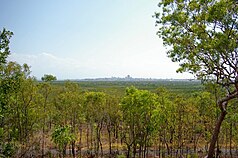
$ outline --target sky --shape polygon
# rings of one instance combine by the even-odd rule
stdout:
[[[172,78],[176,79],[193,78],[193,76],[187,73],[175,73],[179,63],[174,63],[167,57],[165,48],[162,41],[156,34],[159,28],[155,26],[155,19],[152,17],[155,12],[159,11],[158,5],[159,0],[0,0],[1,7],[0,18],[0,29],[5,28],[15,33],[11,40],[10,47],[11,53],[9,60],[17,62],[21,64],[26,63],[31,66],[32,75],[36,76],[39,80],[45,74],[50,74],[54,75],[59,79],[76,79],[91,78],[114,77],[124,77],[129,75],[135,78],[155,78],[168,79]]]

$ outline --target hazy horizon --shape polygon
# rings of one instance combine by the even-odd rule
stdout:
[[[97,78],[112,77],[124,77],[128,74],[136,78],[159,78],[164,79],[168,78],[181,79],[194,78],[189,73],[177,74],[178,63],[174,63],[166,56],[166,50],[163,46],[162,41],[155,33],[159,30],[155,26],[155,19],[151,17],[158,9],[157,5],[159,1],[137,0],[124,0],[84,1],[72,0],[68,1],[60,0],[37,0],[33,1],[29,0],[24,0],[20,1],[14,0],[1,0],[2,9],[0,16],[1,21],[0,28],[4,27],[14,33],[14,35],[11,40],[10,48],[11,52],[10,60],[16,61],[21,64],[26,63],[31,66],[32,75],[36,76],[39,80],[45,74],[54,74],[59,80],[70,79]]]
[[[67,80],[65,81],[70,80],[90,80],[105,79],[115,79],[113,78],[118,79],[125,79],[126,77],[127,76],[122,77],[124,76],[120,77],[116,76],[113,76],[109,77],[95,77],[95,78],[93,77],[89,78],[91,77],[86,78],[88,77],[84,78],[79,78],[63,79],[58,79],[57,77],[57,80],[63,81]],[[136,79],[134,80],[138,79],[151,80],[191,80],[195,79],[196,81],[196,78],[159,78],[143,77],[133,77],[132,75],[132,79]],[[37,80],[41,80],[41,78],[37,78]]]

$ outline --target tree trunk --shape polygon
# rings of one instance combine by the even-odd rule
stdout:
[[[82,124],[80,127],[80,134],[79,147],[80,158],[82,157]],[[88,141],[87,139],[87,143],[88,145]],[[87,136],[87,138],[88,138],[88,137]],[[88,151],[88,148],[87,149]]]
[[[145,158],[146,158],[147,152],[147,141],[148,137],[146,135],[144,145],[143,156]],[[143,149],[143,148],[142,147],[142,149]]]
[[[216,144],[216,151],[215,158],[219,158],[220,151],[220,147],[219,142],[220,141],[218,136]]]
[[[133,158],[137,157],[136,156],[136,143],[134,141],[133,146]],[[133,138],[133,140],[134,140],[134,139]]]
[[[220,130],[221,125],[227,113],[226,110],[227,105],[229,100],[231,100],[237,97],[238,95],[238,89],[233,92],[228,94],[227,97],[226,97],[222,99],[218,102],[218,105],[221,111],[221,113],[217,121],[213,134],[212,140],[211,140],[209,149],[208,156],[207,158],[213,158],[215,146],[216,141],[217,141]]]
[[[63,158],[66,157],[67,144],[65,144],[63,148]]]
[[[87,144],[86,142],[87,146],[87,150],[89,150],[89,125],[87,125],[86,138]]]
[[[130,158],[130,150],[131,146],[127,144],[127,156],[125,157]]]
[[[91,122],[90,129],[91,129],[90,133],[91,131],[90,136],[90,145],[91,143],[90,150],[91,154],[92,154],[93,148],[93,126]],[[95,151],[94,150],[94,152],[95,152]]]
[[[216,123],[216,124],[213,134],[210,144],[208,153],[208,157],[206,158],[213,158],[214,154],[216,141],[217,141],[220,130],[221,125],[227,113],[225,110],[222,110],[220,115]]]
[[[143,149],[142,150],[143,146],[142,148],[142,143],[140,143],[139,152],[139,158],[141,158],[141,153]]]
[[[73,158],[77,157],[76,156],[75,145],[75,141],[72,141],[71,144],[72,148],[72,152]]]
[[[226,128],[225,141],[225,158],[228,154],[228,128]]]
[[[103,122],[101,120],[100,127],[98,133],[98,140],[100,147],[101,153],[101,157],[103,157],[103,150],[101,138],[101,132],[102,128],[103,124],[102,126]]]
[[[230,134],[229,132],[230,136],[229,139],[230,145],[229,143],[230,150],[230,154],[231,158],[232,158],[233,154],[232,156],[232,121],[230,124]]]
[[[42,137],[42,152],[41,150],[42,154],[41,152],[42,156],[40,157],[44,158],[45,152],[44,150],[45,146],[45,126],[44,128],[45,122],[45,117],[44,120],[43,130]]]
[[[46,118],[44,115],[43,122],[43,127],[42,131],[43,129],[42,133],[43,131],[42,136],[42,158],[44,157],[45,153],[45,136],[46,128],[45,130],[46,122]],[[45,116],[46,113],[46,109],[48,97],[48,88],[46,88],[46,93],[44,99],[44,103],[43,107],[44,109],[43,110]]]
[[[110,156],[112,153],[112,147],[111,134],[111,128],[110,130],[111,126],[110,124],[108,125],[107,126],[108,135],[109,143],[109,152]]]

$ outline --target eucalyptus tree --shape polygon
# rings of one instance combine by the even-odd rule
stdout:
[[[216,107],[216,103],[212,94],[208,92],[199,92],[193,94],[190,99],[190,103],[194,105],[198,112],[199,116],[194,115],[198,118],[197,119],[194,125],[194,134],[193,132],[194,138],[194,151],[196,151],[196,149],[199,144],[199,139],[201,139],[201,142],[205,142],[205,147],[203,148],[207,150],[207,144],[209,144],[210,138],[212,134],[212,129],[213,131],[212,125],[215,123],[214,118],[218,117],[217,116],[218,107]]]
[[[66,82],[63,89],[63,92],[59,94],[58,98],[59,103],[58,108],[58,115],[61,116],[62,119],[58,122],[59,125],[64,126],[70,125],[71,133],[76,136],[77,136],[79,130],[77,129],[80,129],[84,120],[84,113],[82,103],[83,105],[83,97],[80,91],[79,87],[77,83],[70,82]],[[72,139],[71,144],[72,149],[72,153],[75,158],[76,155],[76,150],[75,152],[76,144],[76,140],[74,139]],[[81,147],[81,143],[80,141],[80,145]]]
[[[94,151],[97,157],[99,154],[99,149],[100,147],[101,155],[102,157],[103,155],[103,151],[101,137],[101,133],[103,126],[104,121],[105,123],[106,115],[106,94],[102,92],[88,92],[85,94],[85,98],[84,107],[86,112],[85,117],[89,126],[90,126],[91,134],[91,148],[90,146],[91,153],[92,155],[93,147],[94,145]],[[95,137],[94,133],[95,131],[96,135]],[[88,143],[88,137],[87,139],[87,145]],[[88,136],[88,131],[87,133],[87,138]],[[95,145],[92,144],[94,143]]]
[[[163,149],[159,151],[163,151],[159,153],[165,156],[165,149],[166,147],[167,149],[167,153],[168,155],[172,154],[173,149],[175,141],[176,129],[177,120],[176,117],[176,107],[174,103],[173,104],[173,99],[170,98],[170,96],[174,96],[168,90],[163,87],[159,87],[161,88],[156,89],[156,93],[158,96],[158,101],[161,106],[161,111],[159,116],[158,133],[159,139],[161,143],[159,143],[159,145],[162,144],[162,148],[165,148]],[[161,146],[159,146],[159,149],[161,149]]]
[[[9,46],[10,42],[10,38],[12,37],[13,33],[4,29],[2,30],[4,31],[0,31],[0,85],[1,83],[0,90],[0,118],[1,120],[0,124],[0,128],[2,128],[4,123],[4,113],[7,108],[6,106],[7,102],[5,98],[8,92],[10,92],[10,90],[5,88],[9,88],[7,87],[3,87],[2,84],[4,78],[5,78],[4,74],[4,70],[6,66],[7,62],[7,57],[9,56],[10,52]]]
[[[9,142],[10,141],[17,142],[20,144],[18,153],[24,155],[32,146],[36,142],[32,142],[34,137],[33,133],[37,131],[38,127],[37,122],[39,122],[39,115],[38,106],[36,102],[37,98],[38,99],[36,82],[35,78],[30,76],[30,72],[29,67],[25,64],[22,66],[14,62],[8,62],[5,67],[3,72],[4,76],[1,81],[1,87],[4,92],[4,101],[6,102],[5,107],[4,121],[3,128],[7,135],[5,142]]]
[[[157,123],[158,119],[159,107],[157,95],[146,90],[139,90],[134,87],[131,87],[126,89],[126,93],[124,97],[122,98],[121,105],[123,117],[123,139],[127,146],[127,157],[131,157],[130,153],[132,148],[133,150],[133,157],[135,157],[137,146],[138,144],[139,148],[139,157],[146,157],[146,152],[148,148],[149,141],[151,140],[153,133],[157,131]]]
[[[233,113],[232,114],[228,116],[227,120],[226,120],[229,125],[230,123],[229,130],[229,139],[230,137],[229,141],[230,155],[233,156],[232,154],[235,153],[231,151],[237,150],[238,144],[238,125],[237,127],[238,123],[238,111],[237,106],[236,106],[238,102],[233,102],[230,107],[229,109],[228,107],[229,112]]]
[[[42,107],[41,106],[42,111],[42,113],[41,111],[43,121],[42,122],[42,146],[41,144],[42,152],[42,157],[44,157],[45,153],[45,137],[47,129],[46,124],[50,122],[51,120],[53,107],[52,103],[53,97],[51,97],[52,91],[52,87],[51,82],[57,80],[57,78],[55,76],[47,74],[46,74],[41,78],[42,82],[40,82],[39,87],[39,91],[42,96],[42,103],[41,101]]]
[[[0,31],[0,61],[1,69],[7,62],[6,58],[7,60],[7,58],[10,54],[10,47],[9,49],[10,40],[11,36],[12,38],[13,32],[9,31],[4,28],[2,29],[4,30]]]
[[[115,143],[118,143],[119,135],[118,133],[119,127],[121,120],[122,115],[119,103],[119,98],[112,96],[107,96],[106,99],[105,117],[105,122],[108,134],[109,152],[109,154],[112,154],[112,138],[113,138],[112,134],[114,133],[114,139],[118,141]],[[117,149],[118,151],[118,148]]]
[[[238,122],[238,112],[237,101],[232,101],[230,105],[227,109],[227,110],[229,113],[229,114],[224,122],[224,126],[223,124],[221,131],[222,129],[223,139],[224,137],[223,142],[220,142],[221,145],[226,145],[222,147],[225,149],[225,153],[227,156],[228,152],[232,158],[233,155],[235,155],[233,151],[234,151],[236,142],[235,135],[237,135],[237,131],[236,127]]]
[[[13,79],[14,74],[8,81],[8,79],[5,74],[6,69],[7,65],[7,58],[10,54],[9,43],[10,45],[10,38],[11,38],[13,34],[11,31],[7,31],[4,27],[3,29],[0,33],[0,148],[2,149],[0,153],[6,156],[10,156],[14,153],[8,150],[6,154],[5,149],[9,148],[11,145],[10,143],[15,136],[9,138],[9,133],[11,129],[12,128],[8,127],[7,120],[8,120],[7,115],[8,115],[10,110],[9,108],[9,104],[8,100],[10,100],[10,97],[13,89],[14,92],[14,87],[17,88],[17,84],[12,84],[14,83],[12,79]]]
[[[56,81],[57,80],[56,76],[54,76],[50,74],[46,74],[40,79],[44,82],[49,82]]]
[[[20,138],[23,142],[29,143],[31,137],[36,130],[38,130],[38,126],[37,124],[39,120],[39,116],[38,105],[36,101],[38,98],[37,89],[38,89],[36,85],[37,85],[36,79],[34,77],[30,76],[30,71],[29,67],[25,64],[24,64],[21,69],[21,79],[19,85],[19,91],[15,97],[16,102],[13,104],[15,104],[12,110],[17,110],[16,112],[17,118],[15,118],[19,126],[17,129],[19,130]],[[36,127],[36,129],[33,128]]]
[[[53,141],[58,147],[58,148],[61,152],[64,158],[66,155],[66,149],[68,144],[76,139],[75,136],[76,135],[73,135],[70,128],[72,127],[66,125],[64,126],[60,126],[56,127],[51,136]]]
[[[229,101],[237,97],[238,93],[238,45],[237,41],[238,33],[238,5],[236,0],[209,0],[205,1],[201,0],[187,0],[183,1],[171,0],[162,0],[159,4],[160,12],[155,14],[159,28],[158,34],[163,40],[165,46],[169,46],[167,53],[172,60],[172,61],[180,63],[180,68],[176,71],[183,72],[187,71],[197,75],[198,78],[205,81],[210,80],[217,84],[222,85],[227,90],[227,94],[219,98],[218,105],[220,109],[220,115],[215,126],[208,153],[208,158],[213,158],[215,146],[218,137],[221,125],[227,113],[226,109]]]

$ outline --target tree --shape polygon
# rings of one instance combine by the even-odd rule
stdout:
[[[77,129],[80,128],[81,130],[82,123],[84,119],[83,109],[82,107],[83,97],[81,93],[80,95],[79,87],[77,83],[70,82],[66,82],[64,87],[64,91],[60,94],[59,95],[59,104],[58,113],[60,114],[61,118],[62,119],[60,124],[63,125],[61,124],[65,125],[70,124],[71,128],[71,132],[72,134],[77,135],[78,131]],[[71,143],[70,141],[72,148],[72,152],[74,158],[76,155],[75,146],[76,148],[76,141],[74,140],[73,139]],[[80,140],[80,154],[81,152],[81,142]],[[81,134],[80,139],[82,139],[82,135]]]
[[[13,34],[12,32],[8,31],[4,28],[3,27],[3,31],[0,31],[0,84],[2,84],[2,81],[4,77],[4,69],[6,66],[7,61],[6,59],[10,53],[9,47],[10,39]],[[0,120],[1,118],[0,128],[2,127],[4,115],[6,101],[5,100],[6,92],[8,91],[7,89],[3,89],[2,85],[1,87],[0,96]]]
[[[0,33],[0,64],[1,66],[7,63],[6,59],[10,54],[9,43],[10,45],[10,38],[12,37],[13,33],[9,31],[7,31],[4,27],[2,32],[1,30]]]
[[[45,82],[49,82],[57,80],[56,76],[54,76],[50,74],[46,74],[40,79]]]
[[[48,75],[46,74],[40,79],[44,82],[40,83],[40,92],[42,95],[42,109],[42,117],[43,119],[42,124],[43,122],[42,129],[42,157],[44,157],[45,153],[44,149],[45,147],[45,140],[46,126],[47,122],[51,121],[52,120],[46,118],[49,118],[51,116],[50,113],[52,110],[52,108],[49,108],[50,100],[50,95],[52,92],[52,85],[50,84],[51,82],[56,80],[57,78],[55,76],[51,75]]]
[[[205,142],[205,148],[207,151],[207,144],[209,144],[210,138],[212,134],[212,129],[213,131],[212,125],[215,123],[213,119],[217,117],[217,111],[219,110],[214,99],[214,98],[211,93],[207,92],[201,92],[199,93],[194,93],[190,99],[191,100],[191,104],[193,104],[198,111],[199,112],[199,116],[197,119],[197,123],[195,124],[196,130],[198,135],[202,134],[202,136]],[[194,134],[195,134],[196,137],[196,131]]]
[[[7,60],[6,60],[10,53],[9,45],[10,41],[11,36],[12,38],[13,33],[9,31],[7,31],[4,27],[2,31],[0,31],[0,147],[2,150],[0,153],[6,156],[10,156],[14,153],[10,152],[8,143],[6,143],[6,138],[8,138],[8,134],[5,127],[6,127],[6,121],[5,123],[7,112],[8,114],[8,103],[6,99],[7,98],[9,98],[11,90],[11,85],[5,84],[3,80],[4,80],[4,70],[7,65]],[[8,149],[7,154],[4,152],[5,148],[6,146],[7,148],[5,149]]]
[[[118,139],[118,129],[120,124],[121,118],[121,112],[119,104],[119,98],[117,98],[113,96],[107,96],[106,99],[105,117],[105,121],[106,127],[108,134],[109,152],[109,153],[112,157],[112,132],[114,132],[114,137],[117,141]],[[118,141],[117,142],[118,144]],[[118,151],[118,148],[117,149]]]
[[[1,141],[4,144],[12,144],[10,143],[16,144],[16,141],[19,145],[19,150],[20,151],[16,152],[22,156],[33,146],[31,145],[37,145],[30,138],[34,136],[32,132],[35,132],[37,128],[36,124],[39,120],[39,114],[37,105],[35,101],[37,98],[37,90],[36,81],[34,77],[29,76],[30,72],[29,67],[25,64],[22,66],[14,62],[8,62],[5,66],[1,80],[0,92],[4,98],[0,101],[3,103],[3,116],[1,122],[1,129],[3,129],[4,136]]]
[[[139,146],[139,157],[146,157],[147,148],[150,141],[154,132],[157,131],[157,124],[159,107],[157,95],[146,90],[139,90],[134,87],[131,87],[126,89],[126,95],[122,98],[121,105],[123,116],[123,139],[127,146],[127,157],[130,158],[130,152],[132,147],[133,151],[133,157],[135,157],[137,146]]]
[[[161,106],[161,110],[159,116],[159,122],[158,127],[159,127],[158,131],[159,139],[162,143],[162,146],[164,149],[166,145],[168,155],[172,154],[175,136],[176,130],[175,132],[177,122],[176,115],[176,111],[177,107],[171,100],[173,99],[169,99],[169,96],[173,96],[175,95],[170,93],[163,87],[161,87],[157,89],[156,92],[158,96],[158,101]],[[162,150],[162,157],[163,155],[164,157],[166,149]]]
[[[66,155],[66,148],[68,144],[72,141],[76,139],[75,137],[76,136],[72,134],[70,128],[72,127],[68,126],[60,126],[56,128],[55,129],[52,134],[51,136],[53,141],[56,145],[58,145],[59,150],[62,152],[64,158]]]
[[[96,138],[94,138],[96,140],[95,143],[95,149],[94,151],[97,157],[99,154],[99,147],[101,151],[101,155],[103,158],[103,150],[101,138],[101,133],[104,121],[106,116],[105,117],[106,105],[106,94],[102,92],[89,92],[85,94],[85,110],[86,112],[85,117],[87,121],[88,125],[90,125],[91,131],[91,146],[90,151],[91,149],[91,154],[92,156],[93,142],[93,137],[94,127],[95,127]],[[88,133],[87,135],[87,141],[88,139]],[[87,142],[88,144],[88,141]]]
[[[210,145],[208,154],[208,158],[213,158],[216,141],[217,141],[221,125],[227,113],[226,109],[228,102],[238,96],[238,38],[238,5],[236,0],[184,0],[186,1],[179,0],[163,0],[158,4],[162,12],[154,14],[157,20],[156,22],[159,26],[158,34],[163,40],[165,46],[169,46],[169,50],[167,52],[168,56],[175,62],[180,62],[180,68],[176,71],[183,72],[187,71],[197,75],[198,78],[204,81],[210,80],[217,84],[222,85],[227,90],[227,94],[218,100],[218,106],[220,109],[220,115],[215,126],[215,127]]]

